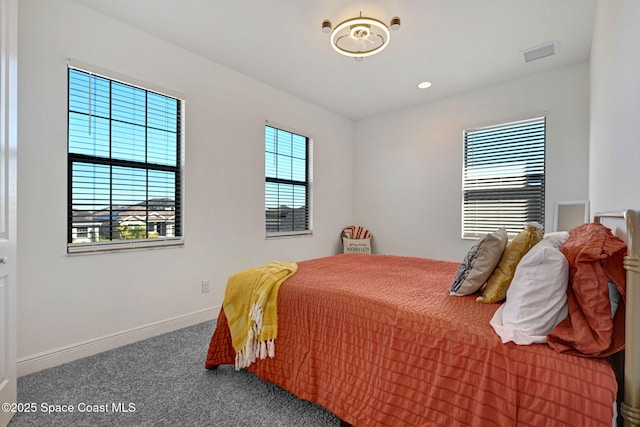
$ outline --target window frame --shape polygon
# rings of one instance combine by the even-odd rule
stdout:
[[[265,198],[264,202],[265,216],[263,217],[265,222],[265,238],[269,239],[273,238],[299,236],[309,236],[313,234],[312,206],[313,208],[312,193],[313,182],[312,177],[312,156],[313,138],[309,135],[303,132],[269,121],[265,121],[264,130],[264,143],[265,165],[264,169],[265,177]],[[269,177],[267,169],[267,146],[268,142],[267,137],[267,128],[273,128],[276,132],[280,131],[304,138],[306,143],[305,152],[305,179],[304,181],[274,177]],[[278,184],[300,186],[305,186],[305,230],[269,231],[269,223],[267,218],[269,197],[268,192],[268,184]],[[274,154],[278,155],[277,150]]]
[[[185,95],[108,70],[78,61],[68,59],[67,64],[67,210],[67,254],[103,253],[126,250],[134,250],[183,246],[185,231],[184,221],[185,137]],[[108,157],[93,156],[70,152],[70,128],[71,106],[70,102],[71,88],[71,70],[75,70],[107,80],[113,82],[145,91],[145,97],[149,93],[173,99],[177,102],[176,121],[176,161],[174,166],[152,163],[145,158],[145,162],[131,161],[114,158],[110,153]],[[74,229],[73,192],[73,163],[83,163],[95,166],[122,167],[138,171],[143,170],[147,175],[149,171],[168,172],[175,177],[173,182],[174,196],[173,206],[174,236],[166,236],[150,238],[83,242],[73,242]],[[147,195],[145,212],[147,216],[151,213],[148,193],[150,184],[148,180],[145,185]],[[106,227],[93,224],[88,226],[91,233],[101,232]],[[113,198],[113,189],[110,183],[109,198]],[[109,147],[113,143],[111,131],[109,137]],[[80,221],[75,221],[81,227],[87,227]],[[111,116],[108,120],[110,129],[113,120]],[[145,150],[147,149],[149,141],[145,138]],[[150,127],[145,123],[145,134]],[[114,205],[110,201],[109,212]],[[110,93],[109,102],[113,101]]]
[[[545,113],[530,118],[493,125],[463,130],[462,165],[462,179],[461,238],[466,239],[475,239],[504,226],[511,238],[524,228],[526,222],[538,222],[544,227],[545,216],[547,120]],[[469,134],[493,146],[488,149],[476,148],[474,153],[477,163],[507,158],[512,161],[504,161],[497,164],[488,163],[489,167],[485,166],[485,172],[475,172],[476,178],[468,176],[474,174],[468,166],[469,158]],[[482,206],[481,200],[484,195],[486,201],[491,201],[496,207],[492,209]],[[519,174],[508,172],[510,165],[512,170],[518,161],[522,170]],[[473,190],[473,183],[481,184],[486,179],[485,188]],[[495,171],[496,166],[502,166],[505,171],[498,175]],[[520,196],[521,212],[517,210],[516,196]],[[477,215],[467,218],[468,213],[475,211]],[[526,134],[516,136],[515,132],[525,131]],[[468,195],[474,193],[475,204]],[[530,155],[525,155],[525,150],[532,150]],[[492,191],[496,198],[489,198]],[[518,143],[515,147],[509,143]]]

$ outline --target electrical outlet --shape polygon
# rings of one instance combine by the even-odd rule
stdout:
[[[205,280],[201,282],[202,288],[202,293],[209,293],[210,291],[210,282],[207,280]]]

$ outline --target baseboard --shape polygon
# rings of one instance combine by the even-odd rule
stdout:
[[[20,358],[17,361],[17,375],[21,376],[59,365],[145,339],[214,319],[218,314],[221,306],[215,306],[210,308],[171,318],[123,331],[48,351]]]

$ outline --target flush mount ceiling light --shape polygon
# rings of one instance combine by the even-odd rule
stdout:
[[[400,27],[400,17],[395,17],[391,19],[389,26],[379,20],[373,18],[363,17],[360,13],[360,17],[352,18],[342,22],[332,29],[331,21],[327,20],[322,22],[322,31],[325,33],[331,33],[331,46],[339,53],[343,55],[356,58],[356,60],[360,60],[364,57],[370,56],[380,52],[388,45],[390,38],[390,30],[398,30]]]

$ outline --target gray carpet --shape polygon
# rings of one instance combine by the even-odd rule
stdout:
[[[36,412],[18,413],[10,423],[10,427],[35,426],[226,426],[232,427],[249,426],[339,426],[339,419],[319,406],[300,399],[273,384],[263,382],[248,371],[235,371],[232,366],[223,366],[211,371],[203,369],[209,341],[216,322],[210,321],[22,377],[18,378],[18,401],[23,404],[35,402]],[[52,405],[69,405],[75,411],[47,413],[42,410],[51,407],[55,411],[60,409]],[[102,412],[87,412],[88,409],[95,409]]]

